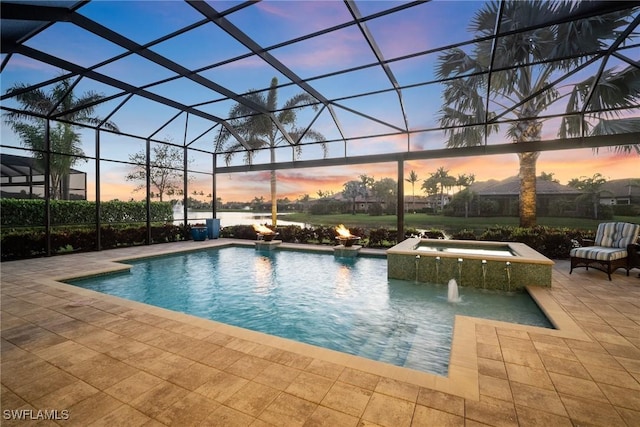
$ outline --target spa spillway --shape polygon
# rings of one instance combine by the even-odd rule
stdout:
[[[453,278],[461,286],[511,291],[518,290],[530,285],[550,287],[553,262],[524,243],[425,239],[410,238],[387,250],[388,278],[423,282],[445,284]]]

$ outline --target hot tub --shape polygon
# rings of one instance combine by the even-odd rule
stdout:
[[[445,284],[452,279],[456,280],[459,286],[464,286],[511,291],[518,290],[530,285],[551,287],[552,261],[523,243],[426,239],[410,238],[387,250],[388,278]]]

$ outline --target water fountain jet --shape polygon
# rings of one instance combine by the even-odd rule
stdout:
[[[487,260],[482,259],[484,260],[481,261],[482,269],[483,287],[483,289],[486,289],[486,282],[487,264]]]
[[[507,291],[510,292],[511,284],[511,262],[507,261],[506,263],[506,267],[505,267],[507,278],[507,282],[508,286]]]
[[[455,279],[450,279],[448,283],[448,302],[453,302],[453,303],[462,301],[461,300],[459,296],[458,285]]]

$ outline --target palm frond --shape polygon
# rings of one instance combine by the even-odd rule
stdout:
[[[28,147],[28,148],[37,152],[45,150],[45,143],[44,126],[36,126],[23,122],[21,123],[15,123],[12,127],[14,131],[20,138],[24,145]]]
[[[499,2],[494,0],[486,4],[485,7],[476,12],[470,23],[469,28],[470,31],[479,34],[489,36],[493,34],[497,18],[498,12],[500,7]]]
[[[611,69],[605,70],[593,89],[592,93],[585,110],[596,112],[606,110],[601,114],[614,118],[609,120],[598,116],[598,123],[592,127],[578,115],[565,116],[562,120],[558,135],[562,138],[580,135],[584,132],[594,135],[612,134],[618,131],[622,133],[635,132],[636,119],[616,118],[620,115],[619,108],[636,108],[640,103],[640,69],[630,66],[618,71]],[[567,113],[580,111],[595,81],[595,77],[590,77],[580,82],[575,84],[569,96],[566,109]]]
[[[481,66],[477,61],[461,49],[457,48],[448,50],[438,56],[438,62],[436,66],[436,76],[439,78],[447,78],[453,76],[463,75],[470,72],[477,71],[481,71],[486,68]]]
[[[234,143],[225,148],[228,150],[224,155],[225,162],[228,166],[230,164],[232,160],[235,153],[242,151],[246,148],[245,147],[237,141],[234,141]]]
[[[618,134],[624,134],[640,132],[640,118],[636,117],[628,117],[630,118],[608,119],[600,119],[596,125],[595,124],[591,130],[590,135],[594,136]],[[640,141],[629,141],[630,144],[640,144]]]
[[[443,106],[440,111],[439,124],[443,127],[448,138],[446,145],[450,148],[455,147],[475,146],[484,144],[485,136],[497,130],[497,125],[483,126],[477,125],[484,122],[486,118],[484,97],[480,94],[478,89],[484,85],[484,78],[475,76],[467,78],[446,82],[443,94]]]
[[[79,97],[75,97],[70,78],[59,81],[48,93],[40,88],[23,92],[29,85],[22,83],[16,84],[7,90],[8,96],[15,92],[20,92],[15,97],[16,101],[22,105],[24,112],[11,112],[4,115],[5,122],[11,124],[28,121],[38,122],[42,119],[28,114],[30,112],[43,117],[57,116],[66,122],[96,126],[102,123],[103,119],[94,116],[96,105],[104,96],[94,91],[85,92]],[[117,125],[113,121],[108,121],[103,124],[104,128],[111,130],[118,131]]]
[[[593,93],[586,110],[595,111],[605,109],[625,107],[636,107],[640,102],[640,69],[633,66],[629,66],[620,71],[612,69],[605,70],[593,90]],[[580,83],[584,91],[591,85],[594,79],[588,79]]]
[[[295,150],[299,153],[301,139],[324,141],[324,137],[319,132],[309,129],[303,135],[304,129],[296,127],[297,113],[302,107],[311,106],[314,110],[318,110],[318,100],[307,93],[300,93],[287,100],[282,108],[277,107],[277,95],[278,83],[277,79],[273,77],[269,90],[261,92],[250,92],[245,95],[246,99],[264,108],[268,112],[273,113],[278,112],[274,115],[256,112],[251,108],[239,103],[234,105],[230,110],[228,123],[244,138],[249,148],[243,147],[232,136],[228,129],[222,129],[216,140],[216,151],[226,151],[225,158],[228,164],[235,152],[245,149],[245,161],[252,161],[255,150],[269,147],[273,148],[284,140],[284,136],[276,124],[276,119],[296,144]]]
[[[629,24],[632,18],[628,11],[620,11],[602,15],[594,16],[584,19],[563,24],[557,26],[557,38],[558,42],[555,46],[552,53],[553,57],[575,57],[582,53],[594,51],[596,49],[603,49],[608,47],[608,41],[614,40],[618,37],[620,28]],[[571,4],[564,7],[573,7],[572,13],[580,13],[580,8],[588,8],[593,7],[587,2],[570,2]],[[571,63],[576,63],[580,59],[566,60]]]
[[[558,133],[558,138],[568,138],[582,135],[583,131],[587,133],[590,126],[588,122],[584,121],[581,115],[573,114],[575,115],[563,116],[562,118],[560,126]]]
[[[16,101],[22,105],[26,111],[34,112],[35,114],[46,115],[53,109],[54,102],[48,93],[47,93],[41,89],[36,89],[26,92],[20,93],[15,96]],[[13,86],[6,91],[7,95],[11,96],[12,93],[21,91],[27,89],[30,85],[20,83]]]

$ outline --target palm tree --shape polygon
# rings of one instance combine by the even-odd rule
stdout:
[[[439,190],[439,185],[432,173],[431,176],[422,182],[421,189],[425,192],[427,200],[427,205],[430,203],[429,198],[438,194]],[[433,209],[433,213],[436,213],[437,207]]]
[[[412,208],[415,212],[415,184],[418,180],[418,176],[416,172],[414,170],[410,170],[409,178],[404,180],[410,183],[412,187]]]
[[[361,189],[364,200],[365,212],[368,212],[369,205],[368,202],[368,197],[370,193],[373,189],[373,184],[374,186],[375,179],[365,174],[359,176],[362,185]]]
[[[569,186],[580,190],[584,193],[578,197],[578,201],[585,200],[591,203],[593,210],[593,219],[598,219],[598,208],[600,204],[600,199],[604,193],[612,195],[610,191],[602,189],[602,186],[608,181],[600,173],[596,173],[591,177],[582,177],[579,179],[573,179],[569,182]]]
[[[459,174],[456,180],[456,184],[459,188],[459,193],[460,197],[464,200],[465,210],[465,218],[468,218],[469,204],[472,200],[474,195],[472,191],[469,190],[469,188],[475,181],[475,174],[468,174],[470,175],[463,174]]]
[[[557,183],[559,183],[559,180],[555,178],[554,177],[555,173],[551,172],[552,173],[547,173],[543,171],[542,171],[539,178],[541,179],[539,180]]]
[[[310,128],[304,129],[296,126],[297,110],[305,106],[310,106],[316,111],[318,107],[316,99],[307,93],[302,93],[295,95],[285,102],[282,108],[278,110],[277,93],[278,79],[273,77],[268,92],[251,92],[243,97],[274,115],[276,120],[283,126],[294,142],[296,151],[299,155],[302,148],[301,141],[306,140],[320,142],[325,141],[324,135]],[[269,114],[258,114],[250,107],[244,104],[238,103],[232,107],[229,113],[230,123],[240,135],[244,138],[250,149],[245,152],[245,161],[250,164],[255,150],[269,147],[271,164],[276,162],[275,149],[277,145],[287,140]],[[270,179],[272,226],[277,226],[277,208],[276,171],[272,169]],[[236,152],[244,148],[239,141],[234,140],[226,149],[226,160],[228,164]],[[221,147],[231,138],[231,134],[224,128],[219,137],[217,146]],[[324,142],[321,147],[326,150]]]
[[[508,113],[516,119],[506,126],[506,135],[512,141],[520,144],[541,140],[544,118],[539,116],[558,101],[566,98],[566,113],[579,113],[586,102],[585,111],[608,111],[582,117],[578,114],[562,118],[558,135],[562,138],[574,136],[632,132],[640,129],[640,120],[636,118],[618,118],[620,109],[638,105],[639,100],[640,70],[636,65],[620,69],[603,69],[600,79],[590,77],[576,84],[564,94],[554,86],[558,74],[565,75],[593,58],[582,54],[597,51],[611,44],[621,33],[620,27],[630,24],[630,11],[617,12],[567,23],[541,27],[539,24],[578,12],[587,2],[549,2],[508,0],[503,2],[487,2],[476,14],[470,26],[479,39],[470,54],[457,47],[440,54],[437,75],[445,80],[440,122],[448,138],[446,147],[457,147],[483,145],[490,134],[499,131],[499,126],[493,121]],[[536,164],[539,152],[524,152],[518,154],[520,166],[520,225],[525,228],[536,224]],[[529,27],[533,30],[492,39],[499,18],[501,33]],[[632,146],[616,147],[617,151],[632,152]],[[504,69],[487,75],[489,69]],[[478,126],[486,120],[490,123],[486,126]],[[635,145],[634,149],[640,153],[640,146]]]
[[[31,150],[36,160],[44,170],[47,159],[46,130],[46,117],[55,116],[61,120],[50,129],[49,140],[51,152],[49,156],[51,199],[68,199],[70,170],[84,155],[81,145],[80,134],[76,132],[77,126],[70,123],[80,123],[90,125],[100,125],[106,129],[117,131],[117,127],[113,122],[94,116],[95,106],[104,96],[92,91],[83,93],[79,98],[73,94],[73,85],[70,79],[62,79],[49,92],[39,89],[25,91],[30,85],[19,83],[6,90],[8,95],[16,91],[15,99],[22,107],[22,111],[13,111],[4,115],[5,121],[21,139],[23,144]]]
[[[397,214],[396,197],[398,185],[396,181],[391,178],[383,178],[374,182],[372,186],[372,190],[377,202],[385,205],[385,211],[389,214]]]
[[[342,194],[346,198],[352,201],[352,215],[356,215],[356,203],[357,197],[361,195],[363,186],[362,182],[353,180],[345,183],[344,182]]]
[[[309,212],[309,205],[311,198],[309,194],[304,194],[303,196],[299,196],[298,200],[297,201],[302,204],[303,208],[303,212]]]
[[[444,167],[439,167],[435,173],[431,173],[431,178],[437,185],[440,191],[440,199],[441,209],[444,210],[444,193],[445,189],[450,188],[456,184],[456,178],[452,176],[448,173],[449,171],[444,169]]]

